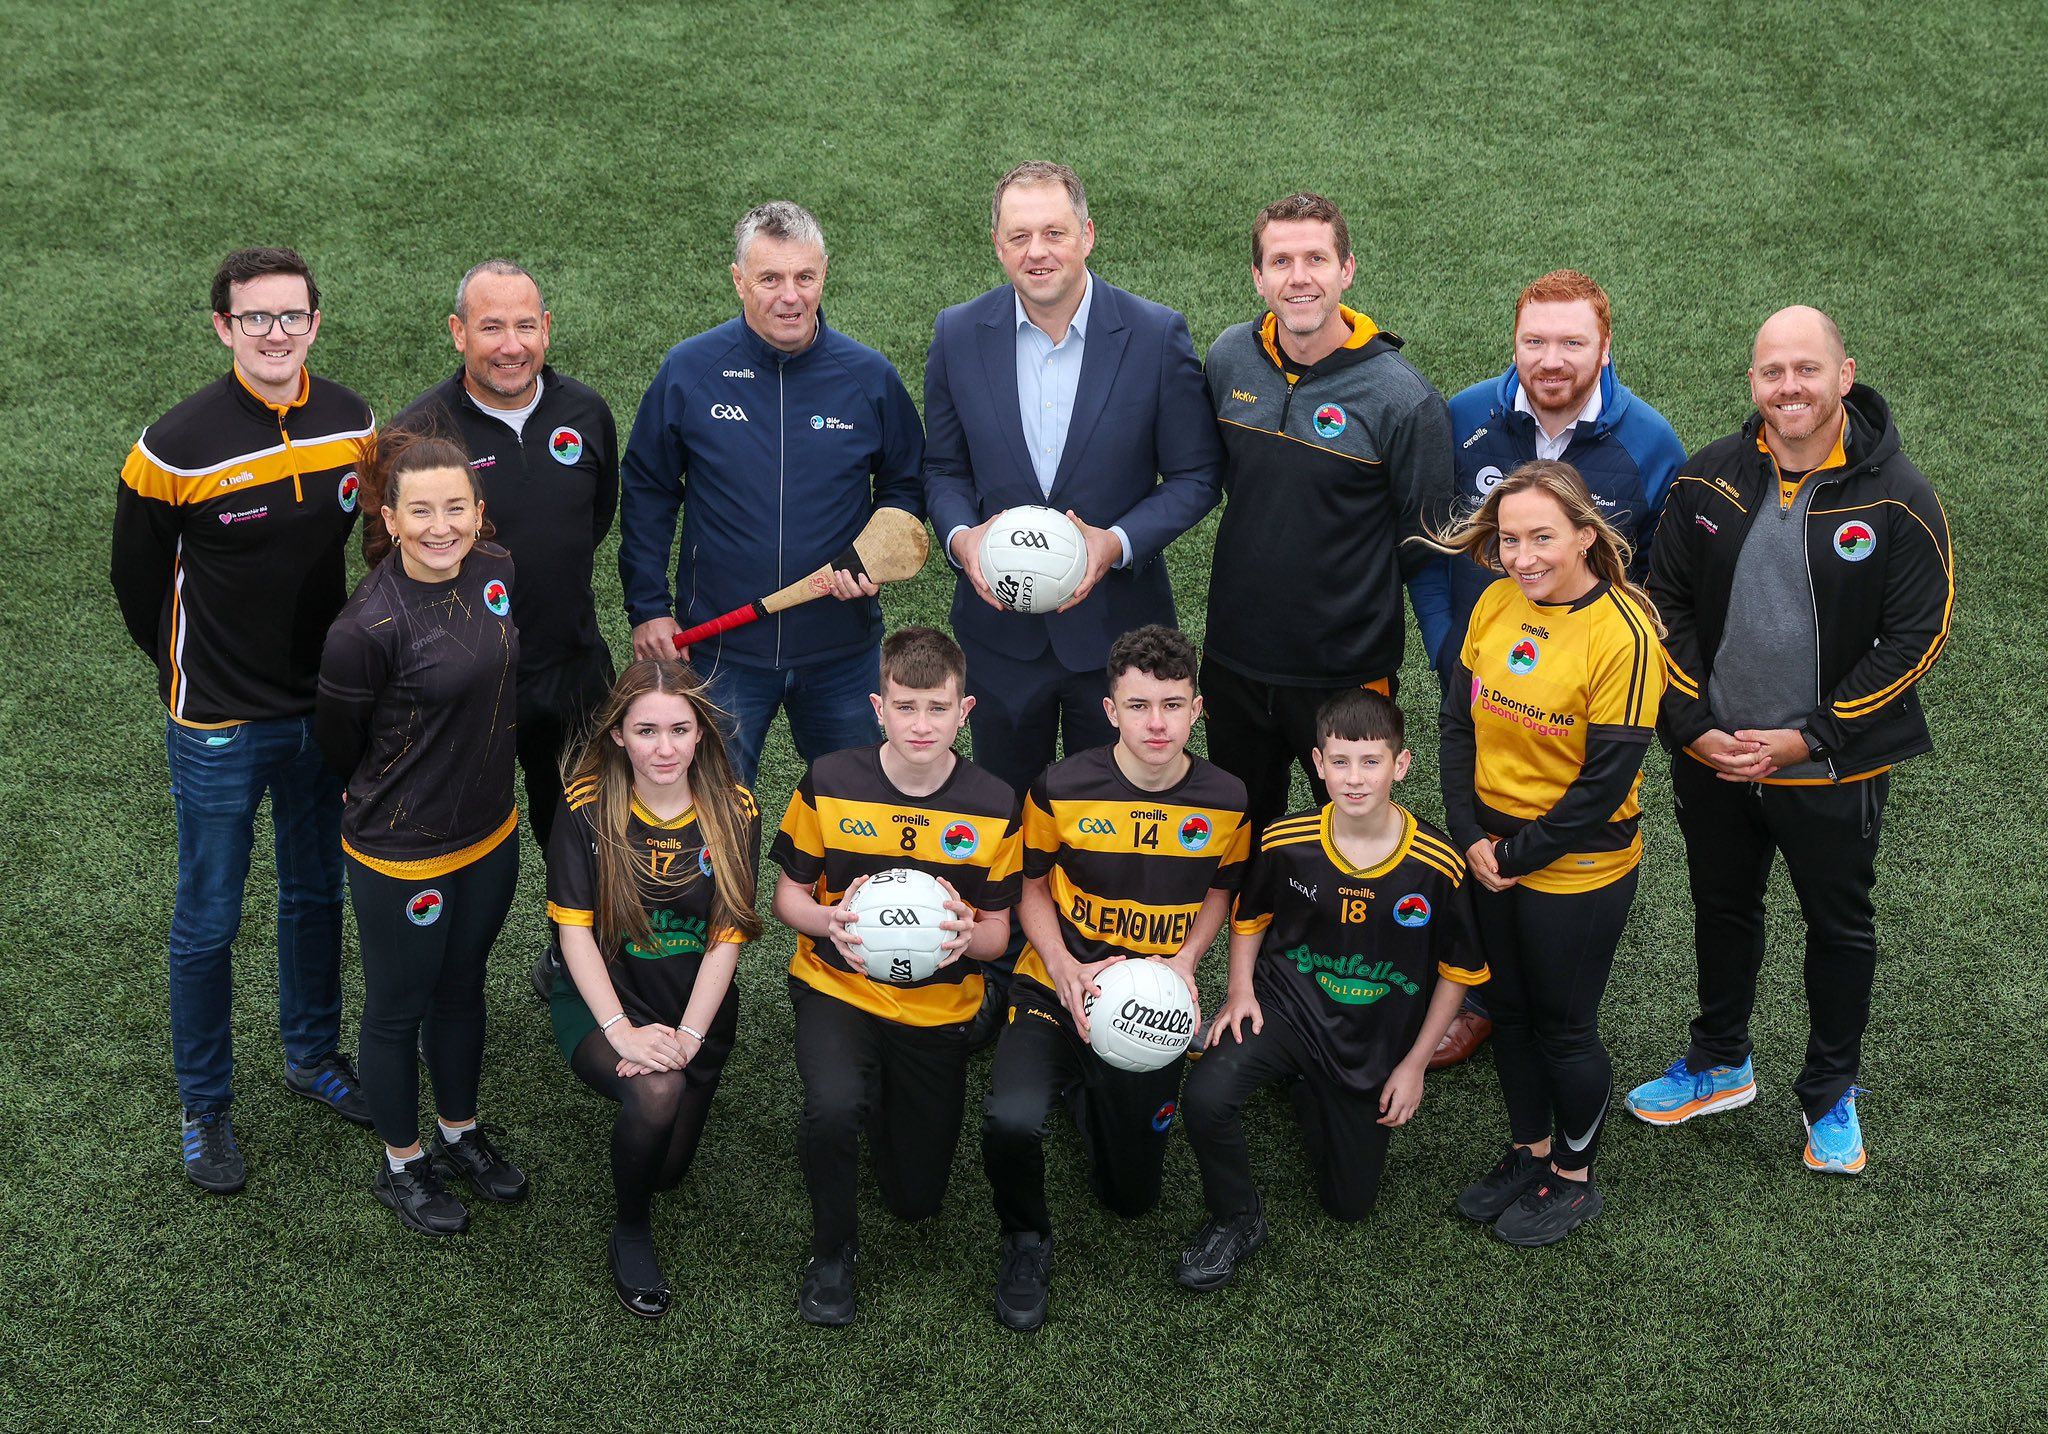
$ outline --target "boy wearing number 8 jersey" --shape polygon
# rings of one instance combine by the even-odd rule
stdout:
[[[1464,863],[1446,838],[1390,799],[1409,766],[1399,708],[1371,691],[1342,692],[1319,709],[1314,765],[1332,800],[1319,810],[1288,816],[1268,828],[1234,909],[1228,994],[1203,1057],[1189,1076],[1184,1101],[1188,1133],[1200,1167],[1209,1219],[1186,1245],[1175,1276],[1180,1285],[1200,1292],[1220,1288],[1267,1236],[1266,1220],[1253,1180],[1240,1116],[1256,1088],[1290,1078],[1325,1209],[1337,1220],[1358,1221],[1372,1210],[1392,1128],[1407,1123],[1421,1101],[1425,1065],[1469,987],[1487,981],[1466,906]]]
[[[799,1285],[798,1312],[813,1324],[844,1325],[854,1319],[859,1146],[865,1129],[883,1202],[901,1220],[922,1220],[938,1212],[947,1185],[964,1109],[969,1026],[984,998],[980,963],[1003,953],[1019,886],[1020,838],[1014,789],[952,750],[974,701],[965,692],[965,662],[956,643],[934,629],[913,626],[891,635],[880,651],[881,692],[872,697],[886,740],[828,755],[812,765],[793,794],[770,856],[780,868],[773,910],[800,938],[790,969],[797,1065],[805,1090],[798,1152],[814,1214],[813,1248]],[[939,970],[907,986],[869,978],[859,924],[845,901],[868,877],[899,866],[922,870],[947,885],[950,935]]]
[[[1026,794],[1024,817],[1024,891],[1018,907],[1028,943],[1019,957],[1007,1024],[998,1040],[983,1128],[984,1161],[1005,1242],[995,1299],[998,1318],[1012,1330],[1035,1330],[1045,1319],[1052,1239],[1044,1188],[1043,1142],[1053,1105],[1065,1102],[1083,1139],[1092,1189],[1107,1207],[1126,1217],[1141,1215],[1158,1203],[1166,1138],[1173,1124],[1183,1062],[1178,1056],[1158,1070],[1132,1071],[1109,1066],[1090,1046],[1086,998],[1100,994],[1093,979],[1118,960],[1149,959],[1166,963],[1195,991],[1195,966],[1221,927],[1250,846],[1243,782],[1184,750],[1200,705],[1195,648],[1180,632],[1154,624],[1120,636],[1109,652],[1107,709],[1117,743],[1075,755],[1046,769]]]

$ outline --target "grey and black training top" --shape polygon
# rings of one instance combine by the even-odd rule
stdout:
[[[1454,467],[1448,411],[1440,393],[1398,351],[1402,342],[1361,314],[1343,309],[1354,333],[1346,345],[1314,365],[1300,367],[1277,344],[1273,316],[1234,326],[1219,336],[1206,358],[1207,383],[1227,452],[1225,508],[1218,528],[1209,597],[1206,655],[1248,678],[1284,686],[1340,686],[1386,678],[1402,665],[1404,630],[1400,586],[1439,555],[1405,540],[1443,522],[1454,498]]]

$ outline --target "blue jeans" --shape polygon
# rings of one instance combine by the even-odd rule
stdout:
[[[740,780],[750,787],[754,784],[767,731],[779,707],[787,712],[793,743],[802,760],[809,764],[834,751],[878,742],[881,734],[869,697],[880,690],[878,647],[837,659],[784,669],[745,667],[728,661],[720,663],[707,677],[710,699],[734,719],[734,730],[727,732],[732,760]]]
[[[325,767],[309,717],[249,722],[216,730],[189,729],[167,719],[167,754],[177,822],[178,880],[169,936],[169,997],[173,1054],[182,1103],[193,1114],[226,1109],[232,1099],[232,944],[239,926],[259,804],[268,789],[271,799],[278,892],[279,1023],[287,1059],[300,1064],[335,1051],[339,1041],[343,872],[340,842],[341,784]]]

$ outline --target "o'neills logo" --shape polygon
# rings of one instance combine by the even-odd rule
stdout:
[[[1193,1018],[1185,1009],[1160,1009],[1132,998],[1125,1001],[1116,1014],[1114,1023],[1119,1030],[1137,1039],[1164,1049],[1178,1050],[1186,1046],[1193,1032]]]
[[[1343,1004],[1370,1005],[1397,988],[1410,996],[1419,993],[1417,984],[1385,960],[1369,962],[1359,953],[1338,957],[1324,956],[1302,944],[1284,953],[1282,959],[1293,963],[1300,974],[1311,977],[1329,998]]]

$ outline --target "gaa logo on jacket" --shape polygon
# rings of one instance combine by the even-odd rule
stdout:
[[[509,590],[502,580],[494,578],[486,583],[483,593],[485,605],[494,615],[504,617],[509,610]]]

